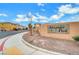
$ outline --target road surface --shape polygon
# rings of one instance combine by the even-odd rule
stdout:
[[[35,47],[29,44],[28,45],[26,41],[26,45],[23,41],[23,40],[22,36],[26,33],[28,32],[21,32],[23,33],[19,33],[15,35],[8,36],[0,40],[0,54],[7,55],[52,55],[50,54],[56,55],[60,55],[60,53],[55,53],[57,52],[50,53],[46,50],[40,49],[37,47]]]
[[[8,31],[6,32],[0,32],[0,39],[1,39],[10,35],[13,35],[19,33],[24,32],[26,31]]]

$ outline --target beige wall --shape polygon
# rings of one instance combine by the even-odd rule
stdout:
[[[71,23],[70,24],[70,35],[79,35],[79,22],[73,22]]]
[[[49,24],[44,24],[39,27],[40,34],[43,36],[54,38],[60,39],[71,40],[72,40],[72,37],[76,35],[79,35],[79,22],[71,22],[69,23],[62,23],[64,24],[68,24],[69,26],[69,33],[49,33],[47,30]]]

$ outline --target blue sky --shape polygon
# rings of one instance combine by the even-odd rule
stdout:
[[[78,4],[74,3],[70,4],[72,3],[1,3],[0,6],[0,22],[11,22],[19,24],[26,26],[27,26],[28,23],[29,25],[30,19],[31,17],[32,19],[32,24],[39,23],[43,24],[44,23],[53,23],[68,22],[72,22],[79,21],[79,4],[77,3]]]

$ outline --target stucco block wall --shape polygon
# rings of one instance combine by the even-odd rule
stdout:
[[[70,24],[70,35],[75,36],[75,35],[79,35],[79,22],[73,22],[71,23]]]
[[[54,38],[61,39],[69,40],[73,40],[72,37],[78,35],[79,35],[79,22],[72,22],[68,23],[64,23],[64,24],[68,24],[69,26],[69,33],[49,33],[48,30],[48,25],[50,24],[44,24],[40,26],[40,34],[43,36]]]

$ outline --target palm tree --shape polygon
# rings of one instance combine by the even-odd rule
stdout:
[[[32,24],[31,23],[27,26],[29,27],[30,34],[32,37]]]
[[[30,34],[32,37],[32,16],[31,12],[27,15],[30,22],[28,25]]]

